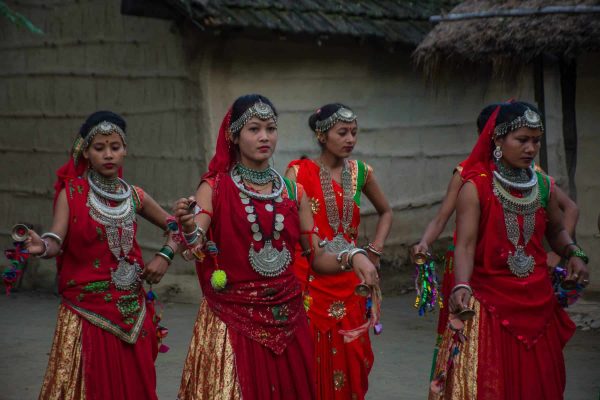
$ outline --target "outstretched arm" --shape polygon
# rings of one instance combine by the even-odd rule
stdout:
[[[469,282],[473,271],[475,250],[477,241],[480,216],[480,208],[477,190],[474,184],[470,182],[466,182],[460,191],[458,196],[456,209],[457,213],[456,223],[457,225],[457,237],[454,255],[454,270],[456,286],[452,290],[449,300],[449,307],[452,312],[456,312],[467,307],[472,293],[470,289]]]
[[[431,245],[439,236],[444,229],[448,221],[454,212],[456,207],[458,194],[462,184],[462,179],[459,172],[457,170],[452,177],[448,185],[446,193],[439,210],[434,218],[429,223],[419,243],[412,248],[412,253],[413,257],[417,253],[427,253]]]
[[[59,241],[52,237],[48,237],[43,239],[33,230],[29,230],[29,236],[25,242],[25,248],[33,255],[42,256],[45,258],[49,258],[54,257],[59,254],[61,250],[62,242],[65,238],[68,232],[69,208],[65,189],[63,188],[58,195],[55,206],[54,211],[53,223],[50,232],[58,236],[62,241]]]

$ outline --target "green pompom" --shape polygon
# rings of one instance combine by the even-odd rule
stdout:
[[[227,283],[227,277],[225,271],[223,270],[218,269],[213,272],[211,276],[211,284],[214,289],[218,291],[223,290],[225,287]]]

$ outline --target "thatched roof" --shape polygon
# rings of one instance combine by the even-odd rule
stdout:
[[[428,18],[432,15],[446,11],[457,4],[457,0],[422,0],[406,1],[384,0],[163,0],[179,13],[189,19],[200,28],[207,31],[230,32],[237,34],[265,34],[269,36],[296,35],[307,37],[348,37],[381,40],[389,43],[408,45],[414,47],[421,42],[431,28]],[[136,15],[157,16],[148,14],[148,4],[158,2],[154,0],[122,0],[124,13]]]
[[[502,69],[506,66],[531,62],[539,55],[546,54],[567,58],[572,58],[583,52],[600,50],[600,13],[584,12],[582,13],[560,13],[540,15],[476,18],[440,22],[426,37],[414,52],[413,56],[417,64],[431,74],[444,65],[485,64],[491,65],[497,69]],[[533,0],[518,1],[510,0],[467,0],[452,9],[450,14],[464,14],[478,11],[491,12],[495,10],[536,9],[549,6],[565,5],[594,6],[600,5],[599,0],[553,0],[549,1]]]

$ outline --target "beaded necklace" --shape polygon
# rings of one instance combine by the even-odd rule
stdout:
[[[540,194],[537,182],[537,175],[531,167],[529,170],[513,171],[506,175],[502,173],[508,171],[506,168],[499,168],[493,175],[493,192],[502,205],[507,237],[516,250],[509,253],[507,263],[512,273],[518,277],[526,277],[533,271],[535,264],[534,257],[526,253],[525,249],[532,236],[535,229],[535,216],[540,204]],[[521,232],[518,222],[517,215],[523,215],[523,245],[519,244]],[[510,193],[511,189],[523,193],[521,197],[515,196]],[[527,171],[531,174],[531,178],[527,176]]]
[[[130,263],[126,258],[133,246],[135,213],[131,188],[125,181],[119,178],[110,179],[102,176],[93,170],[88,173],[88,181],[90,188],[87,201],[90,217],[105,227],[108,245],[111,252],[118,261],[116,268],[111,271],[111,279],[116,288],[123,291],[134,290],[139,285],[142,270],[137,262]],[[111,202],[118,203],[112,207]],[[119,228],[122,229],[119,235]]]

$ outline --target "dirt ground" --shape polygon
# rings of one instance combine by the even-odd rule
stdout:
[[[380,336],[374,337],[375,365],[370,377],[369,399],[426,399],[437,314],[418,317],[412,307],[413,295],[406,295],[385,298],[383,308],[384,333]],[[10,298],[0,295],[0,318],[2,329],[0,340],[2,355],[0,359],[0,400],[25,400],[37,398],[46,366],[54,329],[58,298],[50,294],[33,292],[13,293]],[[600,322],[600,305],[598,301],[581,300],[570,312],[580,327],[566,348],[567,384],[565,400],[597,400],[600,393],[600,330],[596,328]],[[158,394],[160,399],[175,399],[194,320],[199,305],[170,303],[165,306],[164,323],[170,330],[166,343],[172,348],[168,353],[160,354],[156,363],[158,382]]]

